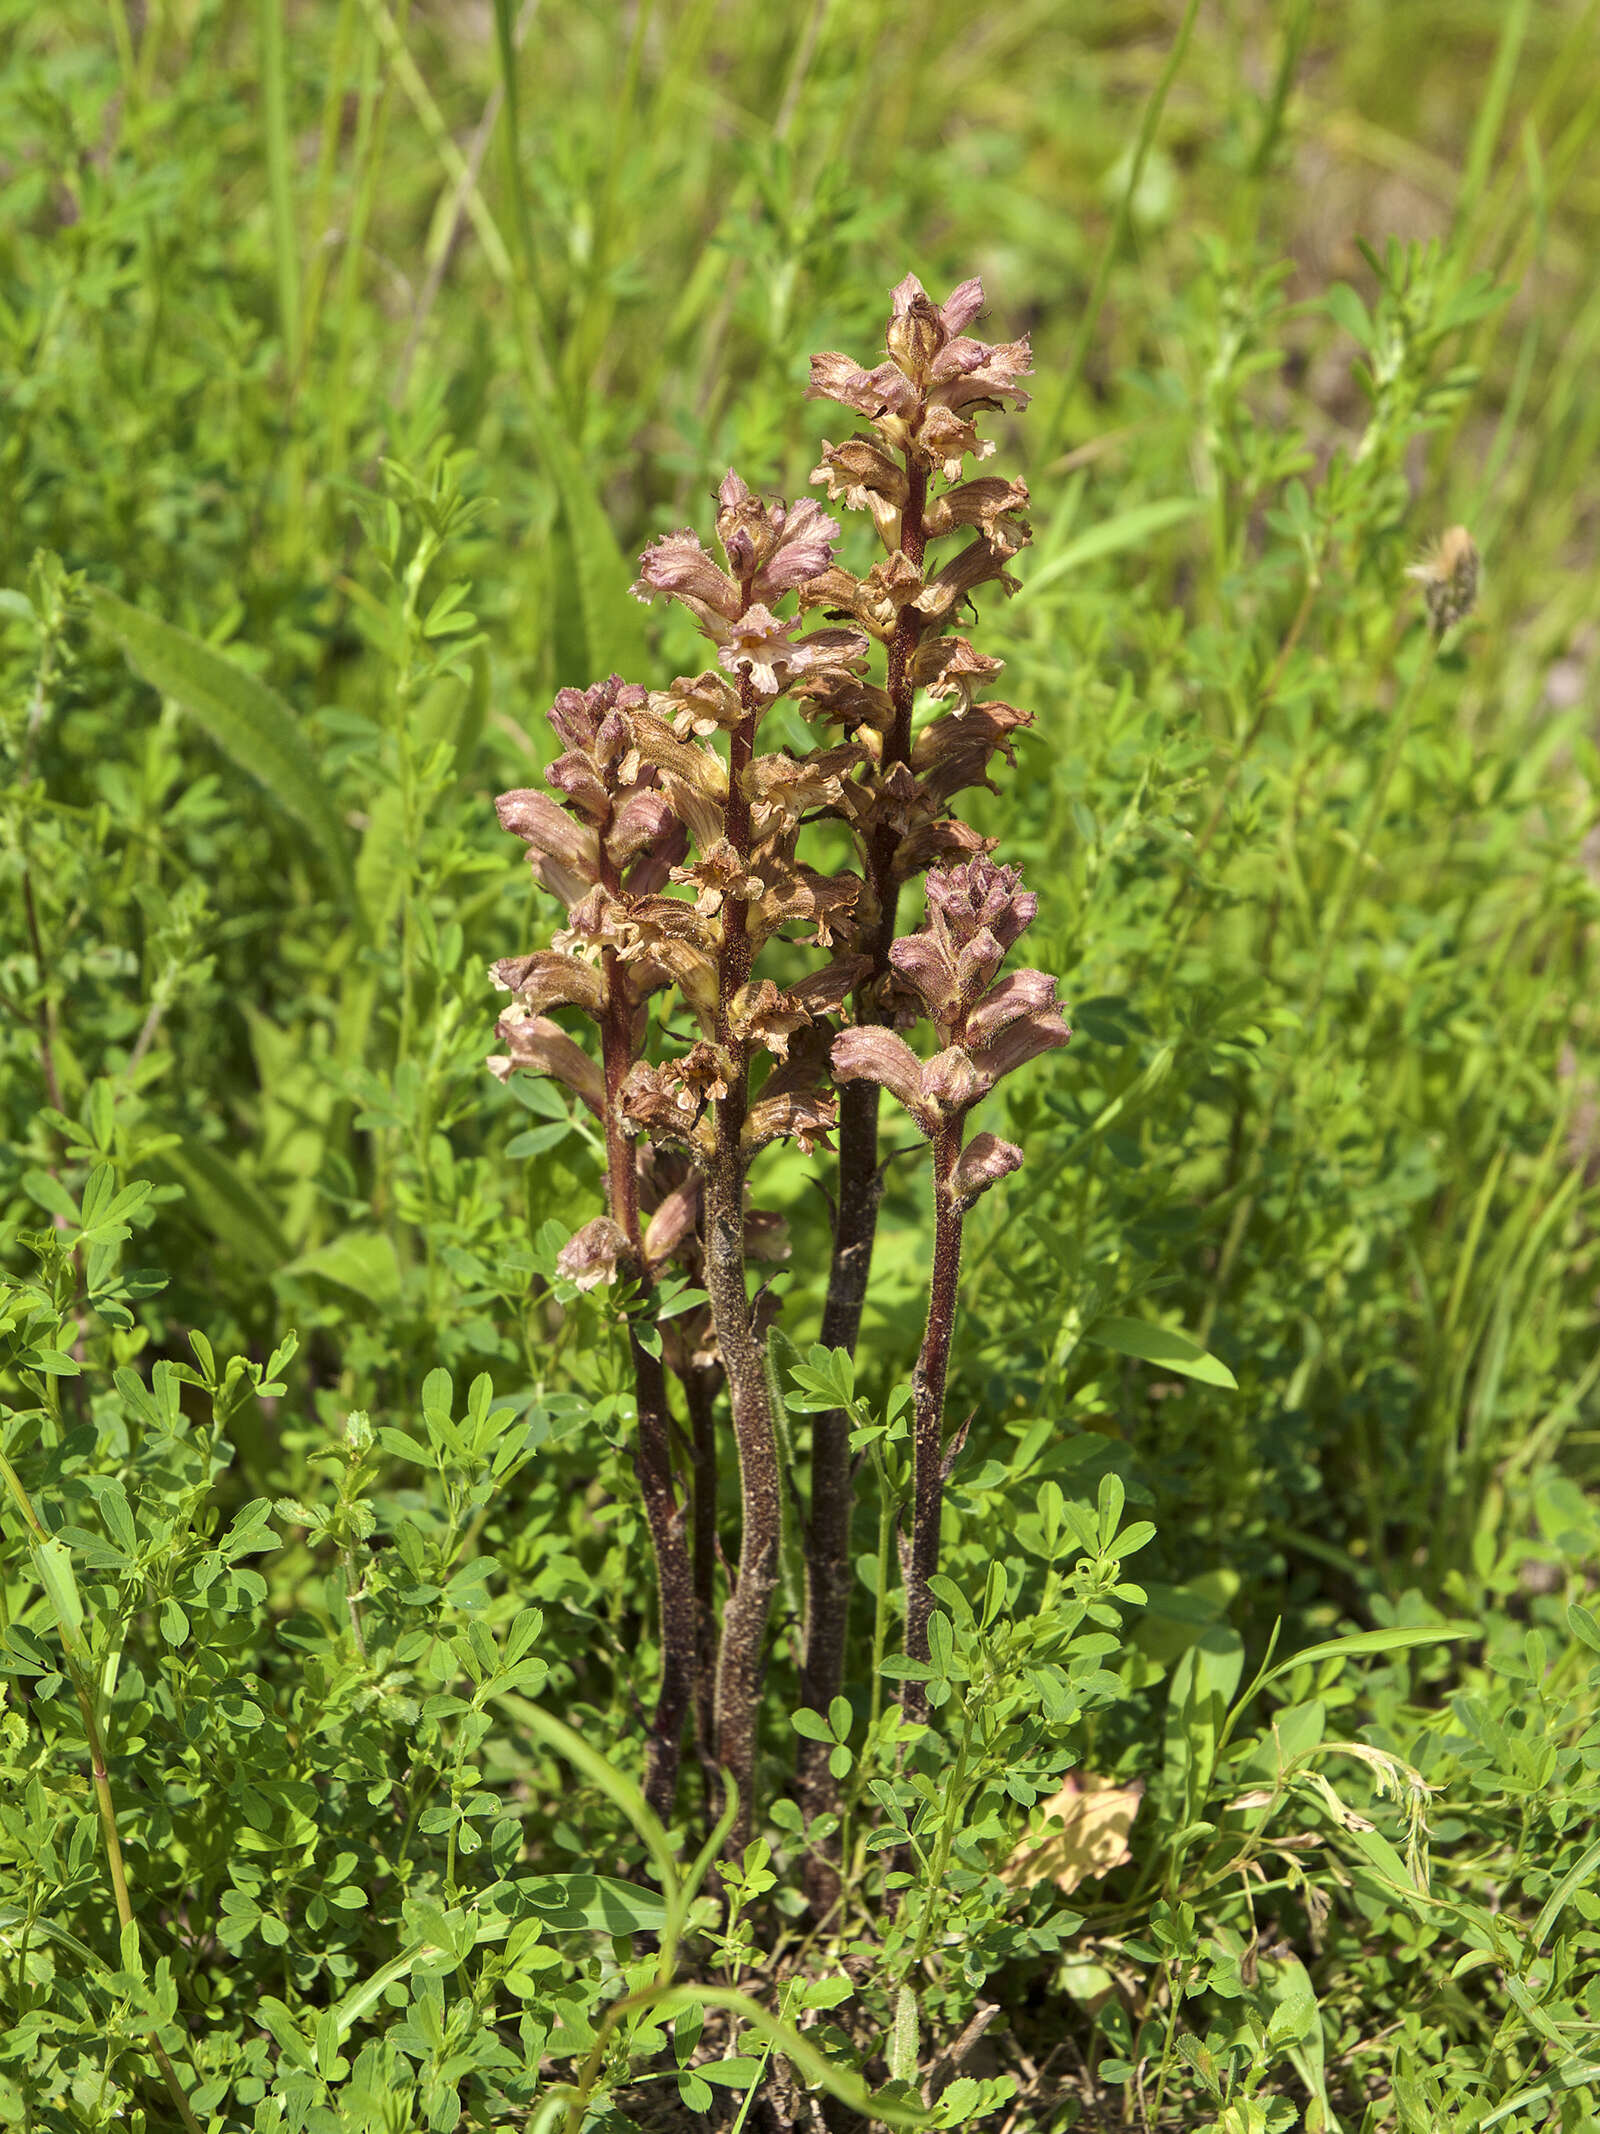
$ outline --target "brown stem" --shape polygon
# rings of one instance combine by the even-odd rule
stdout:
[[[943,1487],[943,1418],[950,1349],[955,1323],[964,1213],[954,1191],[953,1176],[962,1148],[965,1120],[960,1114],[939,1127],[933,1145],[935,1235],[927,1324],[913,1379],[913,1495],[910,1537],[902,1548],[906,1593],[905,1655],[908,1659],[925,1662],[929,1659],[928,1625],[934,1602],[928,1582],[938,1569]],[[903,1687],[902,1706],[907,1718],[925,1722],[929,1713],[926,1685],[909,1681]]]
[[[694,1695],[697,1651],[696,1608],[685,1531],[686,1512],[673,1480],[670,1451],[670,1411],[658,1327],[653,1355],[632,1326],[629,1341],[635,1389],[636,1426],[632,1461],[651,1537],[657,1577],[661,1678],[646,1751],[645,1797],[662,1821],[670,1819],[676,1794],[683,1733]],[[623,1125],[619,1090],[632,1062],[632,1015],[625,975],[615,950],[607,948],[601,957],[606,996],[600,1032],[606,1089],[606,1135],[608,1192],[612,1218],[622,1232],[639,1289],[637,1308],[644,1326],[654,1328],[653,1293],[642,1243],[636,1157]],[[617,886],[608,857],[601,865],[609,889]]]
[[[806,1534],[806,1618],[801,1703],[823,1714],[843,1686],[852,1578],[850,1531],[854,1497],[849,1452],[849,1422],[842,1410],[820,1414],[813,1424],[810,1522]],[[819,1336],[824,1347],[855,1350],[869,1277],[881,1191],[878,1152],[879,1086],[863,1078],[840,1090],[838,1200],[828,1289]],[[866,852],[867,895],[877,919],[866,945],[872,964],[858,991],[856,1007],[862,1021],[882,1020],[879,996],[895,934],[899,890],[894,871],[897,841],[891,824],[876,829]],[[909,763],[914,689],[909,672],[922,621],[908,605],[900,610],[887,656],[887,687],[895,718],[884,751],[884,770]],[[838,1807],[838,1784],[829,1770],[829,1744],[802,1738],[798,1744],[796,1777],[799,1806],[807,1821]],[[926,547],[927,470],[908,454],[908,498],[902,514],[900,548],[920,568]],[[814,1909],[825,1912],[838,1895],[838,1878],[827,1848],[812,1847],[807,1856],[806,1890]]]
[[[688,1366],[683,1381],[691,1428],[693,1488],[693,1529],[692,1574],[697,1624],[697,1659],[695,1706],[697,1746],[703,1767],[714,1777],[714,1690],[716,1666],[716,1626],[715,1593],[718,1546],[718,1465],[715,1406],[719,1375],[713,1370]]]
[[[728,1383],[740,1473],[742,1521],[738,1570],[724,1610],[714,1713],[716,1758],[731,1774],[739,1792],[739,1812],[727,1843],[734,1857],[748,1841],[751,1825],[756,1730],[766,1624],[777,1579],[781,1512],[777,1448],[761,1348],[746,1293],[743,1242],[743,1175],[735,1153],[719,1151],[706,1185],[705,1279]]]
[[[753,957],[746,900],[736,894],[725,899],[719,965],[718,1037],[727,1092],[714,1106],[715,1144],[704,1187],[704,1278],[729,1391],[740,1476],[742,1521],[738,1570],[724,1610],[714,1713],[715,1755],[738,1787],[739,1807],[725,1849],[736,1858],[750,1838],[756,1739],[766,1625],[778,1574],[781,1519],[779,1460],[764,1358],[747,1292],[744,1231],[744,1159],[741,1142],[748,1106],[749,1049],[733,1029],[730,1004],[750,975]],[[758,701],[746,673],[739,684],[745,715],[731,737],[725,834],[742,864],[748,862],[751,837],[747,775],[754,748]]]

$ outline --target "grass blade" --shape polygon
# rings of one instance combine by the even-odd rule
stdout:
[[[299,272],[290,180],[290,150],[282,0],[260,0],[259,17],[262,110],[280,318],[288,376],[297,378],[300,364]]]
[[[232,761],[255,778],[276,804],[308,833],[313,851],[353,914],[359,911],[346,831],[332,802],[315,758],[290,707],[271,688],[201,640],[96,586],[87,592],[93,617],[103,632],[118,643],[137,673],[165,696],[172,696]]]
[[[1291,1654],[1261,1676],[1250,1694],[1302,1666],[1333,1658],[1361,1657],[1483,1636],[1482,1627],[1474,1622],[1456,1621],[1432,1625],[1380,1628],[1325,1641]]]
[[[1133,548],[1162,531],[1200,515],[1207,508],[1200,499],[1177,499],[1154,500],[1117,514],[1080,535],[1026,579],[1015,598],[1019,602],[1037,594],[1046,585],[1094,560]]]

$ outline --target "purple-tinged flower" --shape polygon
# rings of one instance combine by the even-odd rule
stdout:
[[[1023,888],[1020,870],[981,857],[928,876],[926,891],[930,924],[937,924],[952,942],[960,946],[982,930],[993,932],[1005,950],[1010,948],[1037,915],[1038,895]]]
[[[927,917],[923,928],[894,942],[889,953],[894,972],[917,996],[945,1046],[940,1062],[960,1056],[976,1077],[979,1096],[1004,1075],[1042,1051],[1067,1042],[1071,1036],[1056,1000],[1056,981],[1046,973],[1028,970],[997,978],[1004,956],[1036,914],[1037,898],[1021,886],[1020,872],[983,857],[930,873],[926,882]],[[936,1062],[923,1072],[922,1093],[949,1111],[962,1103],[959,1077],[936,1089],[929,1079]]]
[[[595,829],[574,820],[549,796],[531,789],[518,789],[497,797],[496,811],[503,828],[522,839],[529,847],[529,860],[536,879],[570,909],[599,878],[598,838]]]
[[[558,691],[549,715],[551,724],[566,747],[588,755],[596,752],[601,729],[610,715],[635,709],[645,701],[646,691],[639,685],[625,683],[620,676],[614,674],[584,691],[568,686]]]
[[[950,1118],[966,1112],[985,1091],[984,1085],[966,1052],[960,1046],[947,1046],[924,1065],[922,1075],[924,1101],[942,1118]]]
[[[694,1238],[701,1205],[702,1189],[699,1174],[691,1171],[660,1203],[650,1217],[643,1239],[645,1254],[652,1268],[658,1268]]]
[[[647,603],[660,593],[681,602],[711,636],[738,616],[743,601],[738,584],[718,567],[692,530],[685,529],[649,543],[640,558],[640,576],[631,589],[636,597]]]
[[[957,1205],[963,1209],[970,1207],[982,1193],[1020,1167],[1024,1159],[1019,1147],[986,1131],[978,1134],[967,1144],[956,1164],[951,1183]]]
[[[966,1041],[973,1046],[986,1045],[1014,1022],[1025,1016],[1040,1016],[1058,1012],[1056,993],[1057,981],[1051,974],[1033,969],[1024,969],[1005,974],[969,1012],[966,1023]]]
[[[938,1118],[924,1096],[922,1063],[905,1040],[890,1030],[874,1025],[857,1025],[840,1032],[832,1044],[832,1066],[835,1082],[844,1083],[865,1078],[884,1086],[913,1117],[926,1135],[934,1132]]]
[[[814,499],[802,498],[791,504],[778,500],[768,503],[756,496],[732,469],[718,489],[717,531],[730,569],[750,600],[769,604],[829,567],[839,528]]]
[[[991,1042],[973,1048],[970,1056],[986,1087],[991,1087],[1000,1079],[1047,1050],[1066,1045],[1072,1034],[1059,1008],[1053,1006],[1047,1010],[1031,1010],[1011,1021]]]

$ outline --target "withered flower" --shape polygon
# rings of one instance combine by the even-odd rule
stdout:
[[[608,1216],[599,1216],[585,1225],[570,1239],[557,1256],[556,1271],[583,1292],[616,1281],[620,1262],[627,1258],[627,1240],[618,1225]]]
[[[669,1144],[679,1144],[702,1156],[711,1145],[711,1129],[698,1096],[686,1085],[675,1064],[657,1065],[641,1061],[633,1066],[621,1086],[617,1100],[622,1119],[629,1130]]]

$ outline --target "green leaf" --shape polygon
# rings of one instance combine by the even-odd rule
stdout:
[[[1240,1635],[1226,1623],[1214,1623],[1205,1627],[1176,1663],[1170,1682],[1164,1729],[1164,1769],[1184,1784],[1188,1815],[1197,1814],[1211,1779],[1229,1703],[1238,1687],[1243,1668],[1244,1646]]]
[[[562,606],[576,623],[579,642],[567,656],[580,659],[581,673],[557,678],[584,683],[615,672],[637,679],[649,660],[641,607],[628,590],[633,574],[623,555],[598,497],[596,484],[562,426],[555,409],[529,391],[522,404],[539,456],[559,502],[562,543],[572,599]]]
[[[233,762],[253,776],[280,808],[304,828],[329,877],[352,912],[358,911],[348,837],[311,750],[290,707],[270,687],[198,638],[118,598],[103,587],[91,586],[86,591],[94,621],[120,646],[134,670],[161,693],[174,699]]]
[[[315,1276],[363,1298],[381,1308],[393,1307],[401,1296],[401,1274],[393,1243],[386,1234],[369,1231],[351,1231],[329,1243],[299,1255],[278,1269],[278,1279],[294,1276]]]
[[[1372,319],[1358,293],[1349,284],[1339,283],[1332,287],[1324,300],[1326,310],[1348,334],[1369,350],[1376,345],[1376,334]]]
[[[1550,1893],[1534,1924],[1532,1942],[1534,1953],[1541,1949],[1555,1921],[1573,1893],[1589,1879],[1600,1864],[1600,1840],[1595,1840],[1561,1878]]]
[[[76,1584],[70,1552],[60,1540],[52,1538],[33,1545],[32,1554],[42,1585],[59,1622],[69,1639],[81,1634],[84,1618],[83,1608]]]
[[[547,1928],[559,1930],[588,1929],[617,1934],[641,1932],[660,1933],[667,1920],[667,1907],[660,1893],[648,1888],[593,1874],[550,1875],[518,1883],[519,1891],[543,1919]]]
[[[1237,1381],[1227,1366],[1206,1351],[1187,1334],[1142,1320],[1112,1317],[1099,1319],[1083,1336],[1085,1341],[1219,1387],[1237,1391]]]
[[[742,2090],[747,2089],[760,2073],[765,2061],[749,2055],[738,2055],[716,2062],[701,2063],[695,2070],[705,2081]]]
[[[170,1148],[149,1160],[149,1168],[158,1180],[166,1178],[181,1187],[187,1212],[222,1245],[257,1269],[272,1273],[290,1258],[292,1249],[282,1230],[275,1208],[228,1157],[206,1143],[191,1141],[180,1147]]]
[[[1118,513],[1087,530],[1046,561],[1026,579],[1015,598],[1018,603],[1037,594],[1044,586],[1092,561],[1111,554],[1137,547],[1173,526],[1199,516],[1205,508],[1202,500],[1190,498],[1152,501]]]
[[[1359,1657],[1482,1636],[1481,1627],[1475,1623],[1461,1621],[1433,1625],[1386,1628],[1356,1633],[1310,1646],[1272,1666],[1255,1685],[1261,1689],[1302,1666],[1334,1658]]]

